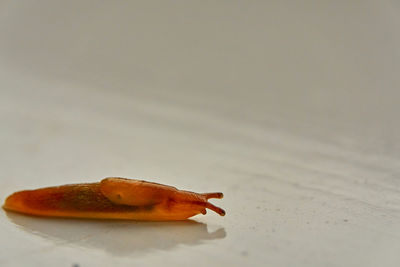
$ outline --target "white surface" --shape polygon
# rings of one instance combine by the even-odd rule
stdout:
[[[1,164],[0,193],[2,200],[16,190],[69,183],[96,181],[107,176],[139,177],[195,191],[224,191],[226,198],[214,202],[227,210],[227,217],[220,217],[211,213],[196,217],[193,223],[148,223],[41,219],[0,212],[0,266],[167,266],[171,265],[214,266],[400,266],[400,260],[400,138],[399,109],[400,67],[400,5],[395,1],[349,1],[286,3],[211,1],[0,1],[0,160]]]

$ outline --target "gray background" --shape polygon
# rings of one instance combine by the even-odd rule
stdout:
[[[0,1],[0,195],[2,200],[16,190],[70,183],[97,181],[106,176],[141,178],[195,191],[224,191],[225,199],[213,201],[227,210],[227,217],[210,214],[195,217],[195,222],[163,223],[40,219],[0,212],[0,265],[5,266],[73,266],[149,265],[240,266],[399,266],[400,231],[400,125],[398,121],[400,88],[400,4],[396,1],[273,1]]]

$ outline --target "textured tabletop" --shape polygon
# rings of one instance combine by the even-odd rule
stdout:
[[[259,1],[6,1],[0,3],[0,202],[14,191],[62,184],[97,181],[108,176],[139,178],[198,192],[223,191],[226,198],[212,201],[227,211],[225,218],[212,213],[196,216],[192,221],[163,223],[36,218],[0,211],[0,266],[197,266],[400,266],[400,260],[400,77],[400,5],[394,1],[308,1],[303,3]]]

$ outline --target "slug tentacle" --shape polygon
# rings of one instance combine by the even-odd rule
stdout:
[[[207,208],[214,211],[215,212],[222,216],[224,216],[226,214],[224,210],[214,205],[209,202],[206,202],[206,208]]]
[[[206,193],[200,194],[204,196],[207,200],[213,198],[222,199],[223,197],[223,193],[219,192],[215,192],[211,193]]]

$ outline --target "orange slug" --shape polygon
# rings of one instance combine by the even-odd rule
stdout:
[[[188,191],[180,190],[174,187],[146,181],[113,177],[103,179],[97,183],[74,184],[30,190],[21,191],[14,193],[7,198],[3,207],[6,210],[32,215],[56,217],[86,218],[109,219],[121,219],[155,221],[184,220],[200,213],[206,214],[206,208],[212,210],[222,216],[224,216],[226,211],[206,201],[211,198],[222,198],[223,194],[219,192],[213,193],[196,193]]]

